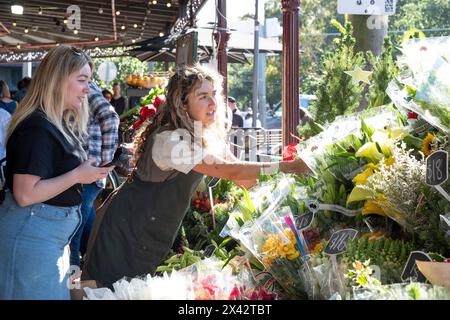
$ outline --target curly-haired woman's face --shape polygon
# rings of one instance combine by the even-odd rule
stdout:
[[[195,121],[201,121],[204,126],[208,126],[215,122],[216,118],[216,111],[217,107],[216,102],[216,90],[212,82],[208,80],[203,80],[200,86],[188,95],[187,104],[187,111],[191,119]]]

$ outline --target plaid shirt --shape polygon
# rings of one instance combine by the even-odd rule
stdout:
[[[118,146],[118,130],[120,121],[117,113],[108,101],[106,101],[97,85],[92,80],[89,83],[90,90],[88,98],[90,113],[87,131],[89,136],[85,140],[84,148],[88,154],[88,158],[92,158],[97,160],[96,165],[98,165],[111,161]],[[105,179],[100,180],[96,182],[99,187],[104,187],[106,183]]]

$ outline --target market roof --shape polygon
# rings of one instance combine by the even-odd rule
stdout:
[[[142,40],[169,33],[179,32],[188,25],[188,20],[198,12],[207,0],[128,0],[124,1],[108,0],[73,0],[69,2],[53,0],[38,0],[22,1],[0,0],[0,52],[14,53],[20,51],[36,51],[50,48],[58,44],[64,43],[77,45],[85,48],[126,46]],[[23,6],[23,14],[19,15],[11,13],[11,5],[15,1]]]
[[[175,61],[176,54],[175,51],[176,43],[172,37],[157,37],[149,39],[136,43],[138,47],[129,51],[130,55],[135,57],[143,61]],[[246,56],[253,55],[254,49],[254,39],[253,34],[248,34],[236,31],[231,31],[229,40],[227,44],[227,49],[228,59],[230,63],[248,63]],[[206,29],[198,28],[192,31],[198,32],[198,55],[200,61],[208,60],[212,54],[213,48],[216,44],[213,38],[213,29]],[[277,38],[259,38],[259,49],[261,53],[270,53],[277,54],[282,51],[282,47]]]

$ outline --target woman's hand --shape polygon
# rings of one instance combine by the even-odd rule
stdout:
[[[234,183],[239,186],[248,190],[249,189],[254,186],[257,182],[257,179],[253,179],[251,180],[233,180]]]
[[[285,173],[304,174],[308,174],[311,170],[305,162],[300,158],[290,161],[284,161],[280,162],[280,170]]]
[[[74,170],[75,175],[78,183],[85,184],[89,184],[101,179],[105,178],[109,172],[111,172],[114,168],[114,166],[106,167],[96,167],[91,165],[97,161],[94,159],[89,159],[84,162],[76,168]]]

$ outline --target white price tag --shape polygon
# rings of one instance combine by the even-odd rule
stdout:
[[[394,15],[395,11],[396,0],[338,0],[337,10],[339,14],[367,15]]]

